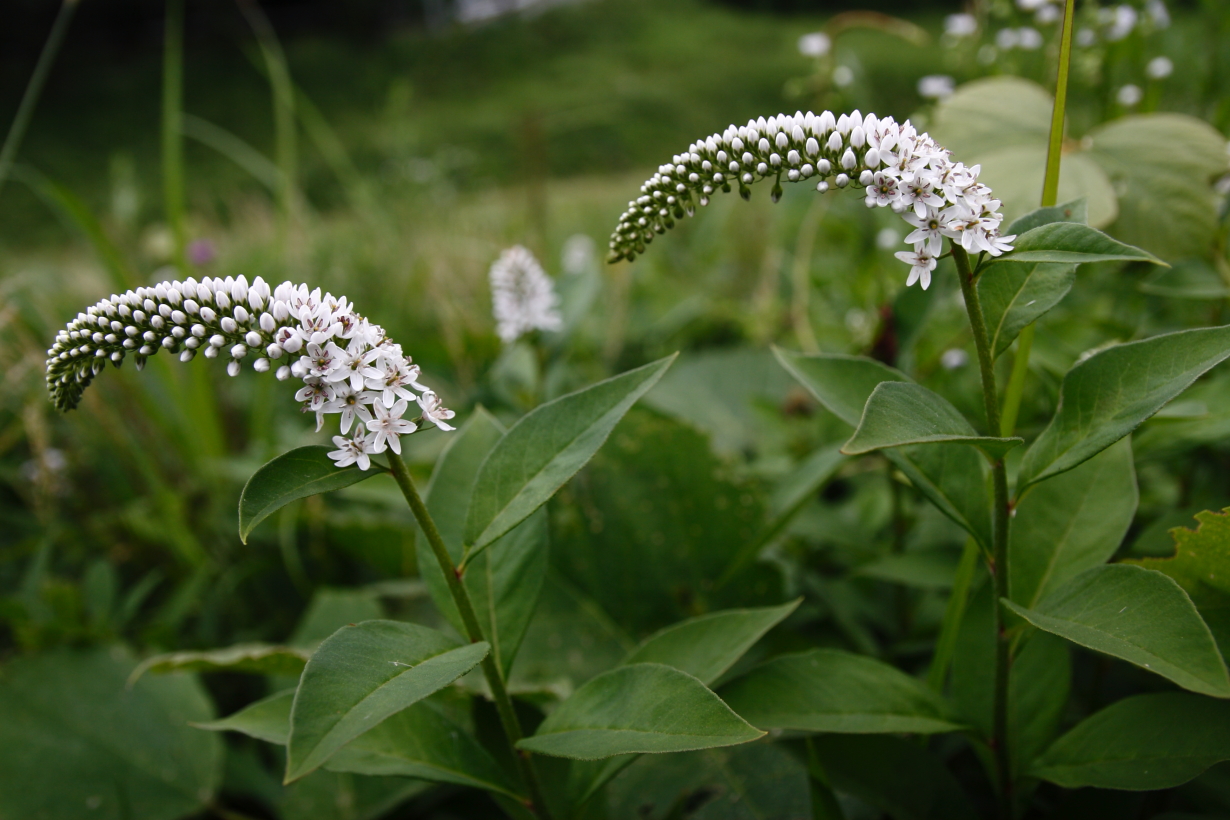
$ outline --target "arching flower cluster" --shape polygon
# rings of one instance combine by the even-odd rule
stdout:
[[[505,344],[510,344],[522,335],[538,330],[557,331],[564,325],[558,309],[559,301],[551,279],[531,252],[523,246],[518,245],[504,251],[490,268],[489,279],[492,292],[493,310],[498,335]]]
[[[663,233],[686,215],[694,215],[695,204],[706,205],[714,191],[729,192],[735,184],[744,198],[750,198],[749,185],[767,178],[775,179],[772,200],[779,201],[782,181],[814,180],[818,191],[847,187],[864,188],[867,206],[890,207],[915,228],[906,238],[914,251],[895,254],[912,268],[907,282],[927,288],[945,237],[969,251],[999,255],[1011,249],[1012,236],[1001,236],[999,230],[1003,217],[989,187],[977,181],[980,169],[953,162],[949,152],[909,124],[856,112],[838,117],[827,111],[819,115],[809,112],[753,120],[692,144],[641,186],[641,194],[623,214],[610,242],[611,260],[633,260],[658,233]]]
[[[243,276],[237,278],[170,281],[105,298],[72,320],[48,352],[46,380],[51,399],[60,411],[75,408],[84,390],[109,362],[117,367],[130,355],[140,370],[147,358],[165,349],[187,363],[199,353],[208,358],[229,357],[228,374],[239,375],[242,360],[251,358],[256,372],[274,371],[280,381],[294,376],[304,384],[296,394],[305,412],[315,413],[319,431],[326,415],[339,414],[342,434],[355,430],[351,438],[334,437],[340,451],[329,454],[344,465],[354,463],[368,469],[368,455],[390,449],[400,454],[400,436],[412,433],[425,421],[449,431],[453,412],[441,406],[439,396],[419,382],[420,368],[377,326],[357,313],[345,298],[286,282],[272,289],[259,276],[250,286]],[[411,403],[419,405],[419,418],[404,418]]]

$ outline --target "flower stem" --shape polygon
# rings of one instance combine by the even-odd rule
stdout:
[[[1002,457],[992,464],[993,494],[992,519],[993,523],[991,572],[994,580],[994,623],[996,647],[995,658],[992,733],[990,740],[998,783],[999,809],[1002,820],[1010,820],[1012,813],[1012,776],[1008,732],[1008,704],[1010,661],[1010,643],[1006,634],[1000,601],[1009,596],[1008,527],[1008,493],[1006,468]],[[993,434],[1002,429],[994,369],[994,362],[970,260],[964,249],[954,244],[953,253],[978,355],[988,429]]]
[[[1057,204],[1066,109],[1066,101],[1071,59],[1075,0],[1066,0],[1061,32],[1059,61],[1042,197],[1040,203],[1041,207],[1051,207]],[[1022,396],[1036,326],[1032,322],[1019,333],[1017,348],[1009,381],[1005,394],[1002,423],[999,435],[1006,437],[1013,436]]]
[[[391,471],[429,543],[442,571],[471,643],[485,640],[470,597],[434,522],[415,486],[402,457],[391,450],[386,453]],[[527,807],[539,818],[550,820],[549,811],[532,761],[528,754],[516,748],[516,744],[524,736],[504,681],[503,675],[492,654],[488,653],[480,665],[492,694],[511,753],[529,790],[531,802]]]
[[[183,52],[184,0],[167,0],[164,35],[161,136],[164,205],[167,222],[174,241],[174,263],[183,276],[187,271],[184,187],[183,144]]]

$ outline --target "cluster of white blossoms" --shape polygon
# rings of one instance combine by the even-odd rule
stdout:
[[[117,367],[131,354],[139,370],[149,357],[165,349],[186,363],[200,353],[207,358],[229,357],[228,374],[239,375],[242,360],[250,357],[257,373],[274,370],[279,381],[295,376],[304,384],[296,394],[305,412],[315,413],[319,432],[326,415],[338,414],[343,435],[357,428],[349,438],[333,437],[340,450],[329,454],[343,466],[356,462],[367,470],[370,454],[401,450],[399,437],[415,432],[422,423],[431,422],[444,431],[454,429],[446,422],[455,414],[442,406],[437,395],[419,382],[420,368],[377,326],[355,312],[347,299],[287,282],[272,289],[259,276],[250,286],[242,276],[165,282],[105,298],[79,315],[59,334],[48,353],[46,380],[51,399],[59,410],[74,409],[87,386],[110,362]],[[419,418],[404,418],[412,401],[419,406]]]
[[[538,261],[528,249],[518,245],[504,251],[492,265],[489,274],[493,303],[493,313],[497,327],[497,334],[505,344],[510,344],[522,335],[536,330],[557,331],[564,325],[558,309],[559,300],[551,280]]]
[[[949,152],[910,124],[855,111],[836,118],[830,111],[755,119],[692,144],[641,186],[641,196],[628,205],[610,241],[610,261],[633,260],[655,236],[674,226],[676,220],[695,213],[695,204],[706,205],[715,190],[727,192],[736,184],[745,199],[750,197],[749,185],[767,178],[774,178],[773,202],[780,200],[782,179],[791,182],[815,179],[818,192],[847,187],[864,188],[867,207],[890,207],[915,229],[905,238],[914,250],[895,254],[911,268],[907,285],[919,282],[926,290],[946,237],[967,251],[997,256],[1011,249],[1012,236],[999,235],[1003,217],[990,188],[978,181],[980,167],[953,162]]]

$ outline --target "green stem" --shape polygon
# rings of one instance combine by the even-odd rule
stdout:
[[[401,455],[390,450],[387,454],[391,471],[430,545],[448,585],[450,593],[460,614],[469,640],[474,644],[485,640],[469,594],[434,522],[419,494]],[[511,752],[530,791],[531,803],[527,806],[537,817],[551,820],[532,759],[516,747],[516,743],[524,736],[502,675],[492,653],[488,653],[481,665],[494,700]]]
[[[942,694],[949,666],[954,653],[958,635],[968,600],[968,594],[974,574],[980,550],[977,541],[971,537],[967,539],[954,579],[954,585],[945,612],[931,665],[928,671],[927,681],[930,688],[934,691]]]
[[[1061,32],[1059,62],[1049,138],[1047,160],[1041,202],[1041,207],[1051,207],[1057,204],[1066,110],[1066,102],[1071,60],[1075,0],[1066,0]],[[1003,416],[1000,435],[1006,437],[1012,436],[1015,428],[1027,373],[1035,326],[1031,323],[1021,331],[1011,373],[1005,395]]]
[[[184,13],[183,0],[167,0],[164,38],[161,139],[164,205],[167,222],[174,242],[174,262],[183,275],[187,273],[184,189],[182,118],[183,78],[183,41]]]
[[[0,152],[0,191],[3,188],[32,117],[43,88],[65,36],[70,22],[78,4],[76,0],[64,0],[41,52]]]
[[[1010,662],[1010,642],[1007,638],[1000,601],[1009,596],[1008,527],[1008,493],[1006,468],[1002,458],[992,464],[993,492],[993,527],[991,572],[994,580],[995,602],[993,608],[996,645],[992,729],[990,743],[995,760],[1000,813],[1003,820],[1010,820],[1012,813],[1012,773],[1007,729]],[[994,369],[994,360],[987,333],[973,270],[967,252],[954,243],[952,249],[978,355],[988,429],[993,432],[1002,429]]]

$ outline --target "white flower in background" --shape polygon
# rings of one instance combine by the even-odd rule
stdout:
[[[886,227],[880,230],[876,236],[876,245],[880,248],[886,250],[890,250],[898,246],[902,240],[901,233],[895,229]]]
[[[497,334],[505,344],[510,344],[522,335],[537,330],[556,331],[562,328],[562,319],[558,310],[558,300],[552,281],[532,254],[524,247],[518,245],[504,251],[490,268],[489,277],[493,300],[493,312],[497,325]]]
[[[561,254],[561,262],[564,273],[568,275],[578,275],[584,273],[592,268],[596,260],[597,255],[596,244],[592,238],[585,234],[574,234],[565,241]]]
[[[1159,56],[1150,60],[1146,67],[1146,73],[1149,78],[1157,80],[1163,79],[1171,75],[1174,69],[1173,62],[1168,58],[1164,56]]]
[[[1022,27],[1017,30],[1018,45],[1022,50],[1036,50],[1044,45],[1044,39],[1040,32],[1033,28],[1029,27]]]
[[[949,14],[945,19],[945,34],[955,38],[971,37],[978,32],[978,24],[975,16],[967,13]]]
[[[131,354],[139,370],[148,358],[165,349],[186,363],[200,352],[207,358],[229,357],[228,374],[238,375],[242,361],[252,354],[254,371],[267,372],[274,368],[279,381],[294,376],[304,383],[295,394],[304,411],[316,414],[318,431],[326,415],[339,414],[343,434],[360,421],[371,427],[374,412],[380,419],[385,436],[369,446],[361,433],[329,456],[368,469],[367,453],[383,452],[387,437],[413,432],[417,425],[401,418],[414,396],[404,389],[407,384],[424,393],[431,392],[417,381],[420,370],[382,330],[354,311],[347,299],[287,282],[272,289],[259,277],[250,285],[243,276],[168,281],[105,298],[78,315],[57,337],[48,353],[46,381],[51,399],[60,411],[75,408],[84,390],[109,362],[118,366]],[[436,399],[432,409],[433,419],[453,417]]]
[[[1059,21],[1063,15],[1063,11],[1060,6],[1052,5],[1045,5],[1038,9],[1034,16],[1035,22],[1039,25],[1050,25]]]
[[[919,94],[922,98],[941,100],[951,96],[955,89],[955,81],[951,76],[943,75],[928,75],[923,77],[918,81],[917,88]]]
[[[1164,29],[1170,26],[1171,20],[1166,3],[1162,0],[1148,0],[1145,6],[1145,13],[1150,22],[1155,29]]]
[[[831,38],[825,32],[813,32],[801,36],[798,41],[798,49],[801,55],[816,58],[825,57],[831,51]]]
[[[968,353],[963,349],[959,348],[950,348],[942,353],[940,360],[942,367],[947,370],[955,370],[964,366],[968,363],[969,359]]]
[[[439,428],[446,431],[455,429],[445,422],[455,416],[454,412],[441,406],[439,397],[432,391],[428,390],[423,393],[418,400],[423,418],[433,423]]]
[[[833,84],[840,88],[848,87],[853,81],[855,77],[853,69],[848,66],[843,64],[835,67],[832,76]]]
[[[1034,12],[1050,4],[1052,0],[1017,0],[1017,7],[1021,10],[1027,12]]]
[[[1076,31],[1075,36],[1076,44],[1081,47],[1092,47],[1097,41],[1097,34],[1093,29],[1087,28],[1081,28]]]
[[[327,454],[332,459],[336,462],[338,467],[345,467],[357,463],[361,470],[370,470],[370,454],[374,452],[370,441],[368,441],[364,430],[360,429],[356,431],[353,437],[333,436],[333,442],[338,449]]]
[[[1099,10],[1099,18],[1107,28],[1104,37],[1111,42],[1122,40],[1131,34],[1136,27],[1139,17],[1138,12],[1132,6],[1121,4],[1112,8],[1104,8]]]
[[[1121,87],[1118,91],[1116,97],[1118,102],[1123,106],[1129,108],[1133,107],[1140,103],[1143,97],[1143,92],[1139,86],[1132,84],[1128,84]]]
[[[1019,36],[1017,30],[1012,28],[1005,28],[996,32],[995,41],[997,47],[1002,50],[1008,51],[1016,48],[1019,44]]]
[[[938,235],[960,244],[966,251],[997,256],[1011,249],[1012,236],[999,235],[1003,216],[990,188],[977,181],[981,168],[952,161],[950,153],[912,125],[856,111],[836,117],[827,110],[818,116],[811,112],[756,119],[693,143],[641,186],[641,195],[629,204],[610,240],[610,261],[634,260],[658,234],[664,233],[686,215],[693,215],[697,204],[704,207],[717,190],[728,192],[737,184],[741,195],[749,199],[751,183],[770,178],[774,179],[773,200],[781,198],[781,182],[810,181],[822,194],[834,186],[863,188],[867,207],[890,207],[920,230],[934,222]],[[908,284],[919,282],[927,289],[936,261],[930,234],[909,241],[915,250],[896,254],[911,267]]]

